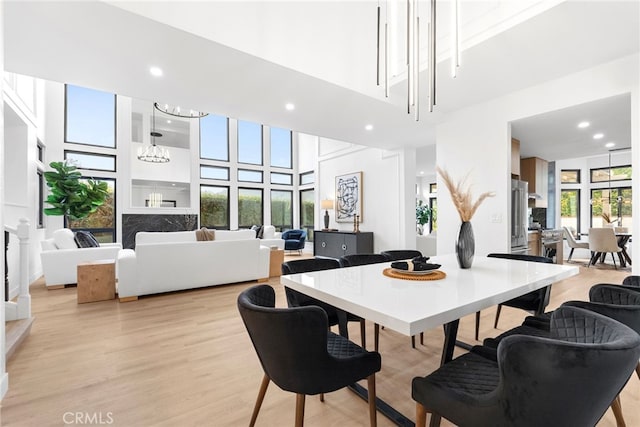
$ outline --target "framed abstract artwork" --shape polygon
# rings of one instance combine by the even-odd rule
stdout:
[[[363,209],[362,198],[363,184],[362,180],[363,176],[362,171],[348,174],[336,176],[335,181],[335,199],[336,203],[335,208],[336,209],[335,218],[336,222],[354,222],[354,215],[359,215],[361,223],[363,220]]]

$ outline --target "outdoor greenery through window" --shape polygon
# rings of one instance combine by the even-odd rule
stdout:
[[[112,148],[116,148],[116,95],[87,88],[70,85],[66,85],[65,120],[65,142]]]
[[[238,224],[239,228],[249,228],[253,225],[263,225],[263,189],[243,188],[238,188]]]
[[[208,159],[225,161],[229,161],[228,117],[226,117],[210,114],[200,119],[200,157],[204,159]]]
[[[563,169],[562,171],[561,169],[561,183],[564,184],[580,183],[581,182],[580,177],[580,170],[578,169],[567,170]]]
[[[262,126],[256,123],[238,120],[238,162],[243,163],[261,165],[263,164],[262,139]]]
[[[99,243],[110,243],[116,241],[116,219],[115,214],[116,210],[115,201],[115,179],[99,178],[91,178],[96,181],[101,182],[106,182],[108,186],[108,194],[103,205],[98,208],[95,212],[80,220],[70,220],[68,225],[72,230],[77,231],[81,230],[91,232]],[[84,179],[80,181],[87,182]]]
[[[219,186],[201,185],[200,204],[200,223],[201,227],[221,229],[230,229],[229,218],[229,187],[223,186]]]
[[[594,169],[591,169],[591,182],[593,183],[615,181],[632,180],[632,169],[631,165],[625,165],[627,166],[610,167]]]
[[[561,227],[571,227],[576,233],[580,233],[580,190],[573,189],[571,190],[561,190],[561,199],[560,203],[561,213]]]
[[[632,221],[632,189],[629,187],[600,189],[591,189],[591,227],[603,227],[611,224],[622,227],[631,227]]]
[[[271,190],[271,225],[275,226],[276,230],[280,231],[293,228],[293,212],[292,208],[293,202],[293,192],[285,190]]]
[[[292,169],[292,131],[285,129],[271,127],[270,130],[271,152],[271,166]]]
[[[314,232],[315,198],[314,188],[300,191],[300,227],[307,230],[307,241],[314,241]]]

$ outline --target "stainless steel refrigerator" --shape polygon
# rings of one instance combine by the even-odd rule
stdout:
[[[527,240],[528,218],[528,182],[511,179],[511,253],[526,253],[528,244]]]

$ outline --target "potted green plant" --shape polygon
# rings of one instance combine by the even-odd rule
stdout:
[[[45,214],[51,216],[64,216],[66,220],[76,220],[84,218],[95,211],[104,203],[108,193],[108,186],[106,182],[100,182],[90,179],[83,182],[81,173],[77,171],[77,167],[66,162],[51,162],[50,167],[55,170],[45,172],[44,174],[50,193],[46,200],[51,207],[43,209]]]
[[[420,200],[416,206],[416,221],[418,225],[418,233],[423,235],[424,229],[424,225],[428,223],[431,216],[431,211],[430,207],[425,204]]]

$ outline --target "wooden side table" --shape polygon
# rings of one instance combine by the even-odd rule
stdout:
[[[269,277],[277,277],[281,276],[281,266],[284,261],[284,250],[280,249],[271,249],[270,254],[270,260]]]
[[[115,260],[98,260],[78,264],[77,269],[77,304],[115,299]]]

